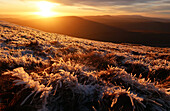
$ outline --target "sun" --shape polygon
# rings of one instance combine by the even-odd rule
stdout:
[[[41,2],[37,2],[36,4],[40,11],[39,12],[35,12],[34,14],[39,15],[45,17],[50,17],[54,16],[58,14],[57,12],[52,11],[52,8],[56,7],[54,6],[59,6],[59,4],[49,2],[45,1],[39,1]]]

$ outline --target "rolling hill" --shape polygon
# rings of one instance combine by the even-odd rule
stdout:
[[[160,33],[146,32],[148,31],[142,32],[136,32],[130,31],[121,27],[117,27],[117,25],[121,26],[122,25],[118,23],[116,26],[114,26],[104,23],[97,23],[100,21],[91,21],[83,18],[71,16],[66,16],[68,17],[62,17],[38,19],[23,20],[17,19],[0,19],[0,20],[4,20],[10,22],[22,25],[27,26],[45,31],[55,33],[63,34],[80,38],[84,38],[93,40],[106,41],[117,43],[127,43],[140,44],[152,46],[165,47],[170,47],[170,34],[168,33]],[[128,28],[133,27],[132,23]],[[103,21],[108,21],[109,23],[109,20],[105,20]],[[146,29],[147,28],[146,25],[145,28]],[[134,25],[137,26],[139,25]]]
[[[125,30],[139,32],[144,32],[161,33],[170,33],[170,20],[168,19],[153,18],[134,15],[115,16],[111,16],[108,15],[104,16],[86,16],[82,18],[93,21],[104,24],[115,27],[124,29]]]
[[[11,111],[108,111],[112,110],[119,111],[170,111],[170,91],[169,86],[170,82],[170,48],[151,47],[147,46],[128,44],[117,44],[109,42],[103,42],[91,40],[72,37],[55,33],[43,32],[43,31],[0,21],[0,98],[0,111]],[[69,26],[67,29],[72,30]]]

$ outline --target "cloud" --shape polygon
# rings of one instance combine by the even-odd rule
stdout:
[[[159,5],[161,6],[163,4],[167,4],[165,5],[169,4],[170,6],[170,1],[168,0],[44,0],[47,1],[53,2],[55,3],[59,3],[64,5],[73,6],[81,6],[83,5],[96,7],[105,6],[111,7],[112,6],[130,6],[134,5],[133,6],[142,4],[143,5],[151,5],[149,4],[153,5],[151,7],[155,5]],[[41,0],[19,0],[22,1],[43,1]]]
[[[60,3],[66,5],[76,5],[80,4],[82,5],[97,6],[106,6],[121,5],[129,5],[141,3],[146,3],[154,1],[161,1],[159,0],[51,0],[49,1]]]
[[[137,13],[150,13],[150,14],[154,13],[159,12],[160,15],[162,11],[163,14],[169,14],[165,12],[170,12],[170,4],[162,4],[155,3],[153,4],[154,3],[149,4],[138,4],[134,5],[122,6],[113,7],[113,9],[119,10],[123,10],[127,12],[131,12],[134,13],[132,12]]]
[[[170,0],[45,0],[47,1],[55,3],[59,3],[63,5],[64,6],[75,6],[78,8],[76,9],[85,10],[87,11],[90,10],[103,13],[107,12],[109,14],[110,11],[110,14],[117,12],[132,13],[145,13],[151,14],[158,13],[158,15],[162,13],[163,14],[167,14],[168,16],[170,9]],[[20,0],[23,1],[43,1],[41,0]]]
[[[104,10],[93,8],[87,8],[83,7],[78,9],[84,10],[88,10],[97,11],[101,12],[102,11],[106,11]]]

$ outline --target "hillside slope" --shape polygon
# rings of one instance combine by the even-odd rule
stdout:
[[[25,26],[27,26],[41,30],[49,32],[62,34],[76,37],[81,38],[89,39],[94,40],[111,42],[118,43],[126,43],[141,44],[151,46],[166,47],[170,47],[170,34],[166,33],[162,33],[138,32],[131,32],[127,30],[131,28],[132,27],[138,27],[138,25],[133,26],[129,26],[129,28],[124,30],[124,29],[113,27],[115,26],[110,26],[108,25],[112,23],[107,24],[99,23],[78,17],[74,16],[67,16],[63,17],[46,18],[38,19],[23,20],[17,19],[0,19],[0,20],[4,20],[9,22],[14,23]],[[121,26],[121,24],[117,23],[113,23],[116,24],[119,26]],[[146,25],[145,28],[146,29],[150,26]],[[109,23],[109,20],[103,20],[106,22],[108,21]],[[97,19],[98,18],[94,19],[97,20]],[[165,29],[168,30],[168,28]]]
[[[64,17],[58,17],[50,18],[32,19],[27,20],[21,19],[12,19],[14,18],[8,19],[0,19],[3,20],[21,25],[27,26],[42,30],[47,32],[58,33],[83,38],[99,40],[107,40],[111,39],[111,35],[116,35],[120,34],[126,36],[126,33],[128,33],[128,31],[122,30],[123,29],[113,27],[99,23],[87,20],[84,19],[79,17],[73,16],[68,16]],[[101,35],[106,34],[105,38],[101,38],[104,36],[100,37],[94,35]]]
[[[0,102],[0,110],[11,111],[36,111],[38,110],[45,111],[107,111],[111,110],[120,111],[166,111],[170,110],[170,91],[169,87],[170,73],[170,48],[164,48],[143,46],[127,44],[117,44],[106,42],[101,42],[76,38],[58,34],[45,32],[29,28],[11,24],[4,22],[0,22]]]

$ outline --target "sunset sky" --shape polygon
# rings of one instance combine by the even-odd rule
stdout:
[[[158,17],[162,17],[170,18],[170,0],[0,0],[0,15],[29,15],[50,16],[76,16],[95,15],[140,15]]]

